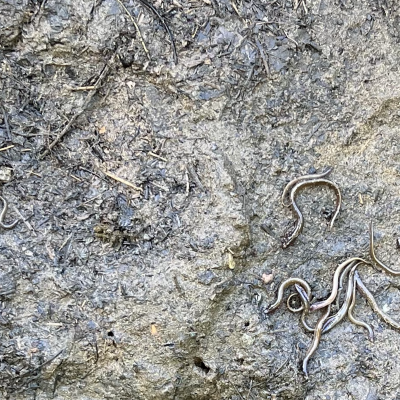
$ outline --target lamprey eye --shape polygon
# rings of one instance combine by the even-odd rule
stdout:
[[[281,242],[282,248],[287,248],[293,241],[292,239],[295,233],[296,229],[292,227],[288,229],[281,238]]]

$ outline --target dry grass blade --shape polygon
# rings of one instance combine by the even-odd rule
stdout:
[[[106,171],[103,171],[104,174],[113,179],[130,187],[138,191],[142,192],[143,190],[143,189],[122,178],[121,178],[114,174]]]

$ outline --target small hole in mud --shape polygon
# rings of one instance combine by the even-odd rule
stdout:
[[[114,333],[111,331],[110,331],[106,334],[110,337],[114,337]]]
[[[244,324],[245,327],[248,327],[250,324],[249,320],[248,322],[247,320]]]
[[[195,366],[203,370],[207,374],[210,370],[210,368],[205,365],[203,361],[200,357],[194,357],[193,359]]]

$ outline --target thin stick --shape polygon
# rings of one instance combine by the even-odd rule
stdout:
[[[114,174],[106,171],[103,171],[103,173],[113,179],[130,187],[138,191],[143,192],[143,189],[122,178],[121,178]]]
[[[129,17],[130,18],[138,33],[139,39],[144,50],[148,59],[151,60],[151,58],[148,50],[145,43],[141,32],[136,20],[126,7],[121,0],[117,0],[121,7]]]
[[[65,247],[69,240],[70,241],[72,238],[73,234],[71,234],[63,243],[59,249],[58,252],[59,252]]]
[[[265,55],[261,45],[259,41],[256,38],[256,44],[261,56],[267,75],[270,75],[270,71],[268,63],[265,57]]]
[[[33,227],[32,226],[21,213],[15,206],[13,207],[16,213],[18,214],[20,218],[28,228],[30,230],[33,232],[34,236],[38,236],[37,235]]]
[[[39,159],[43,159],[44,157],[48,155],[53,148],[69,130],[71,126],[80,115],[82,114],[83,110],[79,110],[69,121],[68,123],[57,137],[53,141],[43,153],[39,157]]]
[[[86,172],[91,174],[95,176],[101,180],[105,182],[109,182],[108,181],[94,172],[90,170],[83,167],[79,166],[79,169]]]
[[[4,151],[9,149],[15,147],[15,145],[10,145],[3,148],[0,148],[0,151]]]
[[[238,394],[241,399],[244,400],[245,400],[237,388],[234,384],[235,383],[231,382],[228,378],[228,382],[233,386],[235,390]]]
[[[12,141],[10,128],[8,122],[7,113],[6,115],[6,111],[3,106],[2,108],[1,106],[3,113],[3,117],[6,129],[7,135],[7,141],[11,142]]]
[[[86,205],[86,204],[90,203],[90,202],[95,200],[102,196],[102,193],[98,195],[93,197],[82,203],[82,205]]]
[[[205,191],[205,189],[200,180],[195,170],[192,165],[188,163],[186,166],[188,172],[191,176],[192,178],[195,182],[197,186],[200,190]]]
[[[55,359],[65,350],[63,349],[57,353],[57,354],[46,361],[42,364],[32,370],[25,373],[21,375],[14,378],[14,380],[20,379],[33,373],[41,369],[52,362]]]
[[[234,10],[239,17],[241,17],[241,16],[236,5],[233,0],[231,0],[231,5]]]
[[[293,38],[289,37],[285,31],[286,30],[282,30],[288,40],[293,42],[296,46],[297,48],[301,47],[299,45]]]
[[[81,91],[94,90],[95,88],[95,86],[91,85],[93,86],[87,86],[73,87],[67,86],[67,89],[73,91]]]
[[[161,23],[163,25],[167,32],[170,37],[172,47],[173,51],[173,55],[175,64],[178,64],[178,59],[174,37],[169,27],[166,23],[164,19],[153,5],[149,3],[145,0],[138,0],[142,5],[146,7],[150,10],[157,16]]]
[[[164,191],[169,192],[169,189],[164,187],[164,186],[158,184],[154,182],[151,182],[151,184],[159,188]]]
[[[189,173],[186,168],[186,174],[185,172],[186,180],[186,189],[185,193],[186,197],[188,197],[190,188],[189,175]]]
[[[82,180],[76,176],[72,174],[69,175],[74,179],[79,182],[82,182]]]
[[[160,156],[159,155],[152,152],[148,152],[148,155],[152,156],[166,162],[169,161],[165,158]]]

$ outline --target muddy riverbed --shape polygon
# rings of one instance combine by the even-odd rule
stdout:
[[[319,301],[329,295],[334,268],[348,257],[368,257],[368,223],[375,221],[376,251],[385,263],[400,270],[400,250],[395,246],[400,234],[400,4],[394,0],[270,0],[131,0],[36,1],[20,0],[0,2],[0,194],[10,203],[4,222],[20,219],[16,228],[0,230],[0,398],[15,400],[30,399],[246,400],[263,399],[386,400],[400,398],[398,361],[400,334],[377,316],[362,297],[357,298],[356,315],[375,329],[375,343],[368,341],[365,331],[345,320],[324,337],[309,365],[309,378],[305,379],[300,365],[313,336],[302,329],[298,317],[282,307],[267,317],[263,311],[273,300],[281,281],[293,275],[307,280]],[[332,230],[327,225],[334,206],[334,195],[329,189],[311,188],[298,197],[307,222],[293,246],[281,249],[281,236],[294,221],[290,211],[279,200],[286,183],[296,177],[332,167],[331,179],[341,188],[344,203]],[[359,273],[379,304],[393,319],[400,321],[400,280],[376,268],[363,266]]]

